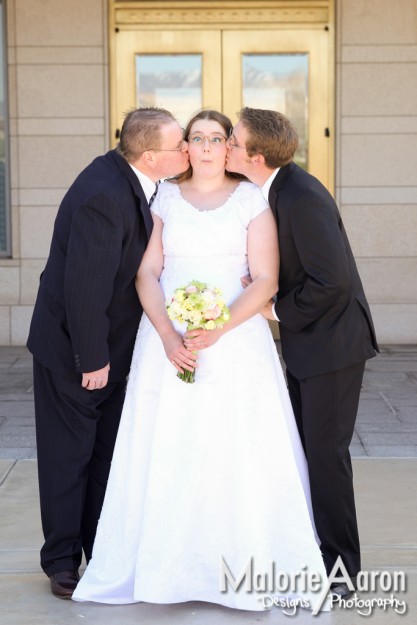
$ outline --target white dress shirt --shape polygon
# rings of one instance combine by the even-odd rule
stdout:
[[[276,176],[280,168],[279,167],[274,170],[270,176],[263,185],[262,184],[261,190],[265,199],[269,202],[269,193],[272,183]],[[275,300],[272,306],[272,313],[276,320],[279,321],[279,319],[275,311]]]
[[[277,174],[280,168],[281,167],[279,167],[274,170],[270,176],[263,185],[262,184],[261,190],[265,199],[269,202],[269,193],[271,185]]]
[[[143,191],[149,204],[150,199],[154,193],[156,188],[156,183],[154,182],[147,176],[131,164],[129,163],[130,166],[135,173],[138,178],[141,185]]]

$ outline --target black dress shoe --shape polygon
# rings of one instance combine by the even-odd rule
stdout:
[[[77,571],[65,571],[57,573],[50,575],[50,582],[52,594],[57,597],[61,599],[71,599],[73,593],[79,581],[80,577]]]
[[[336,582],[330,585],[330,591],[332,595],[336,595],[337,597],[342,599],[346,599],[350,597],[354,594],[354,590],[350,590],[350,589],[346,583],[338,583]]]

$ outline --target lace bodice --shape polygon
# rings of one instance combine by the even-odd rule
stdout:
[[[166,182],[160,185],[156,199],[152,206],[152,211],[161,218],[164,224],[163,233],[164,268],[161,278],[161,283],[167,296],[180,285],[177,280],[188,281],[193,279],[209,283],[221,289],[224,296],[229,302],[235,298],[240,291],[240,277],[248,273],[247,244],[248,225],[261,213],[269,207],[258,187],[249,182],[241,182],[221,207],[211,210],[199,210],[182,197],[179,186],[174,183]]]

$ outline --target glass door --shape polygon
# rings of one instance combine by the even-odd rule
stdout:
[[[328,138],[332,112],[329,75],[329,33],[323,29],[230,30],[214,28],[210,29],[166,30],[144,30],[130,29],[122,30],[115,35],[114,51],[115,65],[115,79],[113,83],[113,137],[118,138],[116,129],[120,128],[124,114],[131,108],[144,105],[164,107],[173,112],[183,126],[196,111],[202,108],[212,108],[223,111],[235,122],[239,110],[244,106],[275,109],[287,115],[297,128],[300,138],[300,146],[296,156],[297,163],[318,177],[332,191],[332,145]]]
[[[221,110],[221,31],[180,30],[168,31],[131,30],[118,33],[115,46],[117,76],[114,96],[116,112],[115,119],[116,128],[120,128],[124,114],[133,107],[146,106],[159,106],[170,110],[183,126],[192,114],[203,107]]]
[[[288,116],[297,128],[301,144],[295,158],[298,164],[317,176],[332,192],[333,180],[332,141],[329,137],[329,130],[332,126],[332,96],[329,72],[329,33],[324,28],[263,30],[216,27],[181,30],[167,30],[160,23],[158,30],[125,27],[115,34],[113,52],[112,109],[112,134],[115,141],[125,113],[131,108],[141,106],[161,106],[171,111],[183,125],[200,108],[212,108],[225,112],[235,124],[238,110],[245,106],[278,110]],[[271,323],[274,338],[278,338],[277,323]]]
[[[300,145],[295,159],[298,164],[319,178],[325,185],[329,185],[329,129],[331,125],[329,117],[329,108],[328,53],[327,49],[328,35],[325,30],[299,30],[290,31],[223,31],[223,111],[233,118],[238,110],[244,106],[277,110],[289,117],[297,129],[300,140]]]

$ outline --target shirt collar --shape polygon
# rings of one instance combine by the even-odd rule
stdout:
[[[277,174],[280,168],[279,166],[278,168],[274,170],[270,176],[263,185],[262,184],[261,190],[265,199],[268,201],[269,193],[271,185]]]
[[[148,202],[154,193],[156,188],[156,184],[146,175],[135,167],[130,163],[128,163],[138,178],[141,185],[143,191]]]

